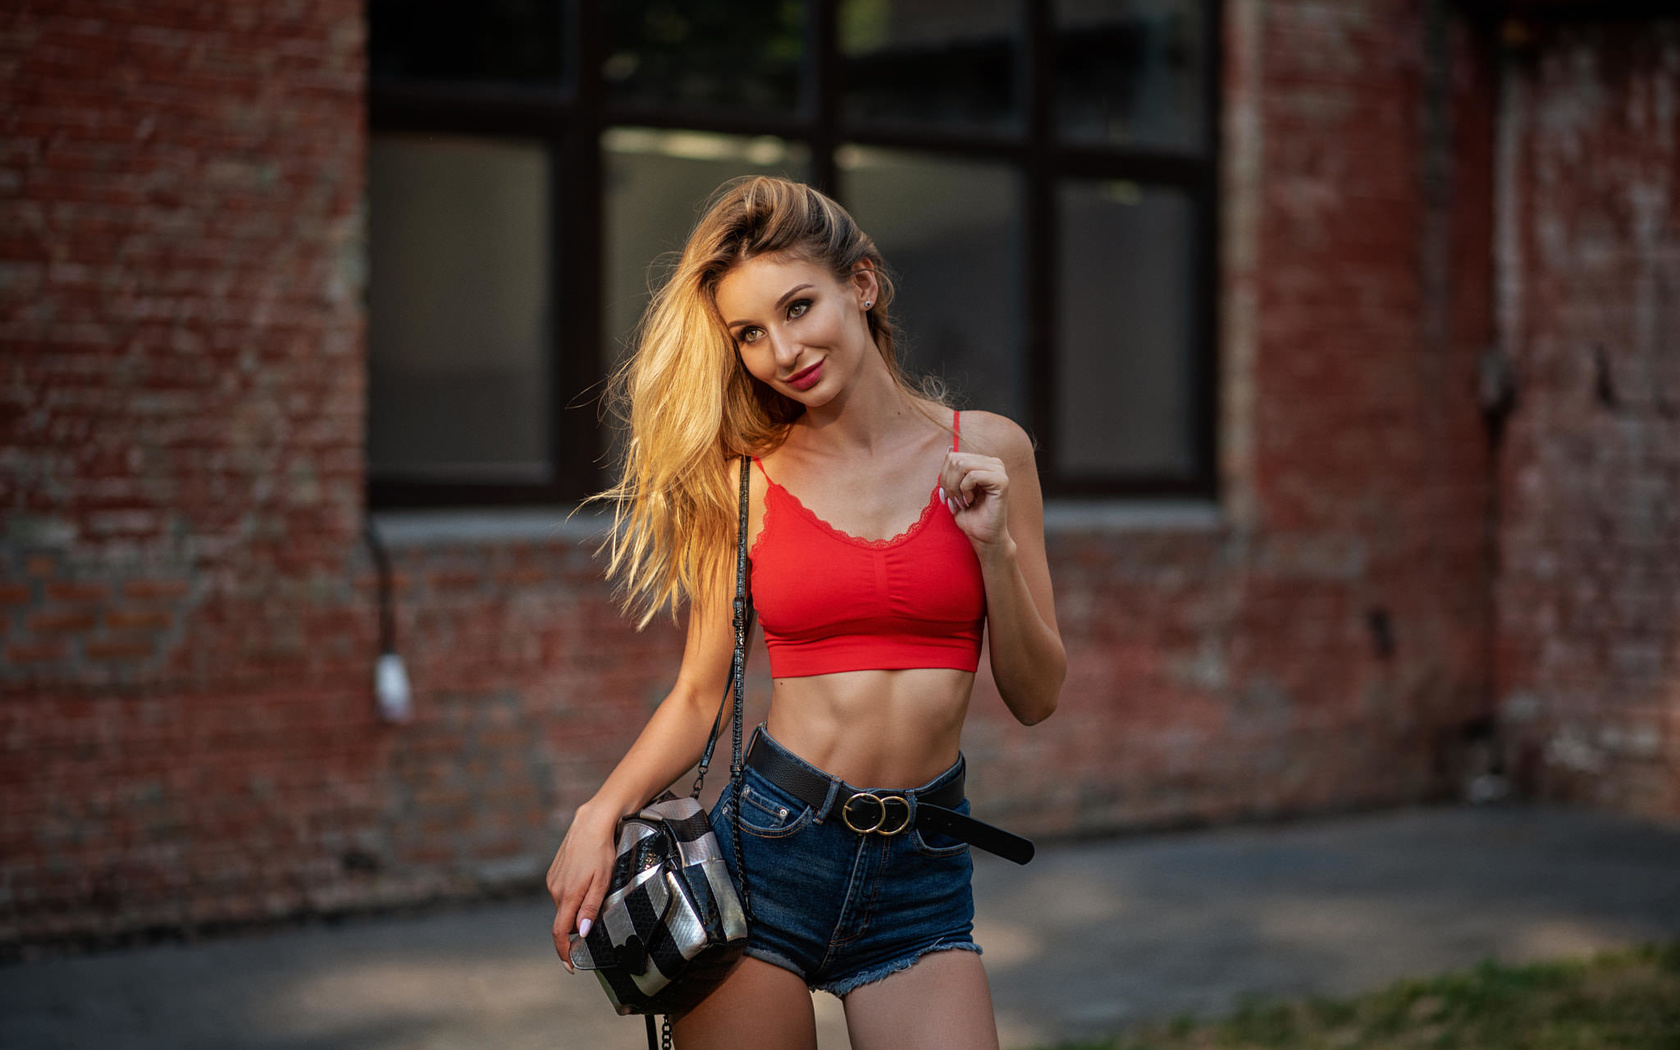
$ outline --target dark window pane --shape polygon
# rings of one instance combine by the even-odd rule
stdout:
[[[1183,191],[1119,181],[1065,183],[1059,190],[1058,331],[1054,413],[1056,467],[1064,478],[1099,478],[1130,474],[1187,474],[1193,469],[1193,402],[1190,335],[1193,204]]]
[[[1206,17],[1202,0],[1059,0],[1056,6],[1057,125],[1064,139],[1200,152],[1205,150]]]
[[[370,75],[375,82],[442,82],[558,88],[563,82],[565,46],[562,0],[478,0],[469,4],[439,0],[370,0],[368,10]]]
[[[445,136],[374,135],[369,146],[369,463],[372,474],[445,480],[541,482],[549,476],[551,315],[549,231],[550,163],[542,144]]]
[[[792,111],[798,102],[804,37],[804,3],[794,0],[617,0],[603,5],[607,54],[602,71],[611,101],[635,106],[780,112]]]
[[[843,58],[845,115],[854,122],[876,124],[931,124],[956,128],[1009,129],[1020,125],[1020,112],[1017,69],[1022,15],[1019,0],[844,0],[840,10],[840,47]]]
[[[848,146],[837,153],[846,204],[862,228],[875,240],[897,278],[892,309],[901,361],[912,371],[942,375],[963,405],[998,412],[1027,423],[1028,400],[1021,362],[1021,229],[1019,177],[1011,165],[951,160],[904,152]]]

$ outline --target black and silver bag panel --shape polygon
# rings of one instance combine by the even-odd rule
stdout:
[[[746,917],[704,810],[692,797],[664,797],[623,821],[620,829],[613,884],[621,886],[604,900],[600,913],[588,936],[574,941],[570,957],[575,967],[594,970],[619,1014],[643,1013],[679,973],[699,980],[684,980],[687,986],[709,991],[710,984],[688,965],[711,944],[735,949],[719,953],[715,966],[724,971],[734,964],[746,941]],[[660,1000],[661,1012],[687,1008],[668,997]]]

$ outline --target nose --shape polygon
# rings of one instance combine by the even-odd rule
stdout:
[[[777,366],[786,371],[797,361],[801,344],[782,333],[771,331],[768,336],[771,342],[771,347]]]

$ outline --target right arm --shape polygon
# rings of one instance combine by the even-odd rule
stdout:
[[[690,604],[685,648],[675,686],[660,704],[633,745],[593,797],[580,805],[549,869],[546,883],[557,908],[552,932],[556,951],[569,970],[569,935],[584,922],[594,923],[606,892],[615,850],[614,834],[619,818],[632,814],[698,763],[730,672],[734,646],[732,617],[735,559],[727,559],[728,579],[715,581],[712,601]]]

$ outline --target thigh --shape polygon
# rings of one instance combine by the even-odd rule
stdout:
[[[849,1036],[855,1050],[997,1050],[998,1041],[989,985],[979,954],[965,950],[942,950],[929,953],[908,968],[850,991],[844,1000]]]
[[[815,1018],[810,993],[802,979],[790,971],[755,958],[745,957],[718,989],[673,1024],[674,1044],[686,1050],[816,1050]]]

